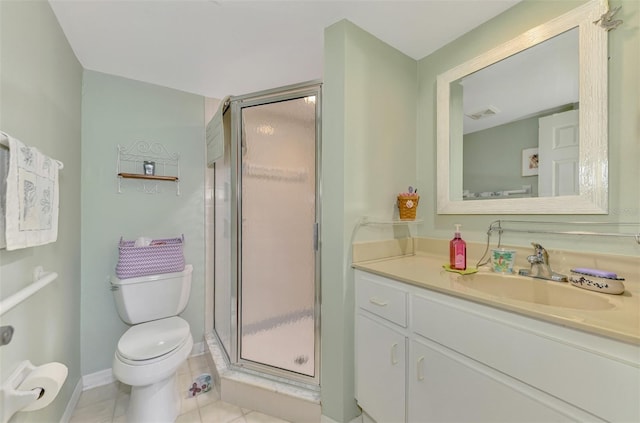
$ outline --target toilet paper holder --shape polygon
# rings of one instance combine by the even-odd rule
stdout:
[[[20,390],[19,388],[31,373],[38,368],[29,361],[25,360],[19,364],[16,369],[2,385],[0,388],[0,406],[2,423],[7,423],[15,413],[19,411],[28,411],[37,410],[44,407],[50,403],[53,399],[44,400],[44,403],[38,405],[37,401],[42,399],[46,392],[44,387],[37,387],[26,390]],[[59,363],[50,363],[64,367],[64,376],[66,379],[66,367]]]

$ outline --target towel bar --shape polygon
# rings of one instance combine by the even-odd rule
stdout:
[[[1,132],[0,133],[0,146],[4,147],[8,149],[10,148],[9,144],[8,137],[5,133]],[[58,164],[59,169],[63,169],[64,167],[63,163],[57,160],[54,161]]]

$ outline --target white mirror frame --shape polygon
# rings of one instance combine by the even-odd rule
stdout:
[[[565,14],[530,30],[511,40],[479,56],[441,74],[437,78],[437,214],[606,214],[608,210],[608,82],[607,30],[594,23],[608,10],[607,0],[593,0]],[[550,197],[473,200],[462,200],[462,147],[453,145],[450,141],[450,83],[555,36],[576,27],[579,27],[579,60],[580,64],[579,87],[579,195]],[[452,191],[459,199],[452,199]],[[454,183],[460,185],[453,190]]]

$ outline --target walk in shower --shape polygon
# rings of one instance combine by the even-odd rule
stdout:
[[[231,368],[311,387],[319,386],[319,312],[319,255],[318,236],[319,208],[320,83],[308,83],[231,98],[223,115],[225,130],[225,156],[215,164],[214,227],[214,331]]]

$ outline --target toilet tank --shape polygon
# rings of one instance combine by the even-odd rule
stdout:
[[[182,272],[151,275],[133,278],[121,279],[114,276],[111,279],[111,287],[118,313],[123,321],[129,324],[136,324],[159,319],[178,315],[185,309],[189,299],[193,267],[188,263]]]

